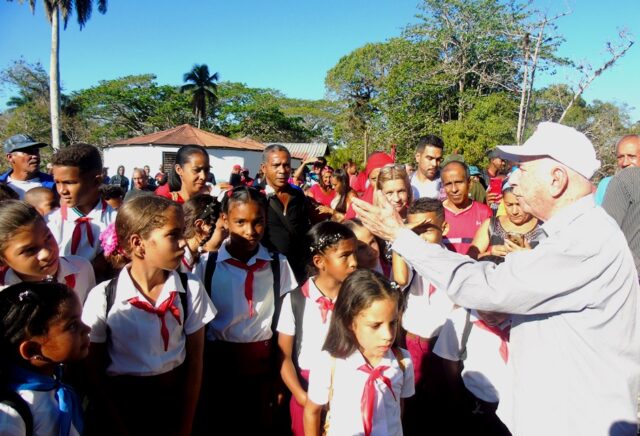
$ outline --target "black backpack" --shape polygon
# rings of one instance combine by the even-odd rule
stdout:
[[[0,403],[7,405],[16,411],[25,423],[26,431],[26,436],[31,436],[33,433],[33,416],[27,403],[19,394],[12,390],[4,389],[0,393]]]

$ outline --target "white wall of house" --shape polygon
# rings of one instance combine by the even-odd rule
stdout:
[[[152,175],[159,171],[163,157],[163,152],[171,152],[176,153],[180,147],[174,146],[158,146],[150,145],[142,146],[134,145],[132,146],[119,146],[104,148],[103,153],[104,166],[108,168],[108,176],[116,175],[118,165],[124,165],[126,177],[130,177],[134,168],[149,165]],[[252,178],[259,169],[262,158],[262,151],[212,148],[208,148],[207,151],[210,157],[211,170],[215,176],[217,181],[228,181],[233,166],[237,164],[248,168]]]

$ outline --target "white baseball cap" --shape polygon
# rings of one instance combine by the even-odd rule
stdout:
[[[587,179],[591,178],[600,165],[600,161],[596,158],[596,153],[592,143],[584,134],[570,127],[552,122],[541,122],[534,133],[523,145],[497,146],[503,158],[510,161],[519,162],[522,158],[534,156],[549,157],[569,167]]]

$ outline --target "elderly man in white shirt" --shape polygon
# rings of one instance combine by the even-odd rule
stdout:
[[[519,163],[519,168],[511,177],[510,182],[523,209],[546,223],[542,227],[547,236],[535,249],[511,252],[501,265],[478,263],[469,258],[427,243],[402,225],[401,220],[389,205],[377,207],[354,200],[354,208],[366,226],[375,234],[393,242],[392,248],[400,254],[421,274],[427,275],[451,296],[455,303],[464,307],[512,314],[513,324],[511,335],[511,392],[501,397],[498,414],[515,436],[564,435],[637,435],[636,405],[640,372],[639,285],[633,258],[622,233],[614,221],[594,203],[589,179],[599,166],[592,144],[584,135],[568,127],[552,123],[541,123],[531,138],[522,146],[500,146],[505,158]]]

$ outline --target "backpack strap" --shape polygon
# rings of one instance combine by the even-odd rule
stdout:
[[[464,327],[460,345],[459,360],[462,361],[466,360],[467,356],[467,345],[470,333],[473,325],[470,320],[470,315],[471,311],[467,308],[466,313],[465,325]]]
[[[181,284],[185,292],[178,292],[183,309],[184,317],[183,327],[186,322],[188,315],[188,304],[187,306],[188,298],[188,278],[187,274],[183,272],[177,271],[180,279]]]
[[[211,296],[211,284],[213,276],[214,275],[217,263],[218,253],[217,251],[213,251],[209,253],[205,267],[204,280],[204,285],[208,295]]]
[[[31,436],[33,433],[33,416],[28,404],[26,402],[17,392],[10,390],[2,390],[0,393],[0,403],[4,404],[15,410],[23,420],[26,429],[25,436]]]
[[[277,325],[279,318],[283,300],[280,294],[281,292],[281,283],[280,264],[279,253],[275,252],[271,254],[272,260],[270,264],[273,276],[273,281],[274,303],[275,307],[274,314],[272,318],[271,327],[272,332],[276,332]]]
[[[105,321],[110,311],[114,304],[116,291],[118,280],[118,274],[117,276],[109,281],[105,288],[106,303]]]
[[[290,292],[290,298],[291,306],[294,318],[295,330],[294,349],[292,355],[293,361],[296,368],[299,368],[298,363],[298,357],[300,353],[303,334],[303,323],[304,311],[307,299],[300,286]]]

